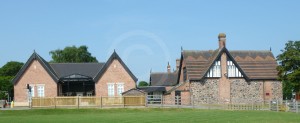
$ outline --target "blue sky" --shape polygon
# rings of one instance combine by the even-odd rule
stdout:
[[[217,37],[220,32],[226,33],[227,37],[227,48],[230,50],[269,50],[271,46],[274,55],[277,56],[288,40],[300,40],[300,36],[299,32],[300,26],[299,20],[300,20],[299,0],[254,0],[248,1],[232,0],[220,1],[212,0],[208,1],[196,0],[128,0],[98,0],[94,1],[90,0],[86,1],[72,0],[36,0],[32,1],[28,0],[12,1],[0,0],[0,40],[1,44],[0,61],[0,67],[9,61],[18,61],[25,62],[35,49],[44,59],[50,61],[51,57],[49,51],[74,45],[76,46],[87,45],[93,56],[96,56],[99,61],[105,62],[115,49],[134,74],[141,80],[149,81],[149,72],[151,68],[153,72],[165,72],[167,63],[169,60],[172,67],[175,68],[175,59],[180,57],[181,46],[186,50],[208,50],[218,48],[218,41]]]

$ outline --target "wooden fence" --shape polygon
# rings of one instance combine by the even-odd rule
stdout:
[[[77,96],[75,97],[62,97],[42,98],[38,98],[36,97],[32,98],[31,106],[32,108],[45,107],[55,107],[53,108],[62,107],[78,107],[76,108],[85,107],[99,107],[120,106],[124,106],[122,107],[129,106],[145,106],[146,104],[145,97],[143,96],[132,96],[112,97],[83,97]]]

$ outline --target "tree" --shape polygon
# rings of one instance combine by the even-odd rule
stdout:
[[[24,64],[24,63],[13,61],[9,62],[8,62],[1,68],[0,69],[0,76],[15,76]]]
[[[19,71],[22,67],[24,64],[24,63],[13,61],[9,62],[8,62],[1,68],[0,69],[0,99],[3,99],[7,97],[6,93],[10,93],[10,95],[13,95],[13,83],[12,85],[11,81]]]
[[[7,98],[7,95],[5,94],[10,93],[11,96],[13,92],[13,83],[12,85],[11,81],[13,78],[13,76],[0,76],[0,100],[3,99]]]
[[[292,90],[295,92],[299,92],[300,86],[300,41],[289,41],[285,44],[285,48],[281,51],[283,52],[277,56],[277,60],[279,61],[279,66],[277,67],[279,79],[280,80],[283,82],[283,93],[284,98],[290,98]]]
[[[138,87],[148,86],[149,84],[148,83],[144,81],[140,81],[138,85]]]
[[[79,47],[73,46],[68,46],[63,49],[64,50],[59,49],[48,52],[52,55],[52,61],[50,62],[61,63],[76,63],[93,62],[98,62],[95,56],[94,58],[89,51],[87,46],[84,45]]]

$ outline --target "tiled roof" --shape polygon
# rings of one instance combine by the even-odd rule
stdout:
[[[235,60],[241,68],[250,79],[276,79],[277,77],[277,73],[278,73],[276,69],[277,65],[278,65],[271,51],[229,51],[231,55]]]
[[[177,84],[177,72],[172,73],[174,72],[167,73],[169,72],[164,72],[166,73],[151,73],[150,78],[150,86],[172,86]]]
[[[193,80],[199,80],[201,79],[205,76],[206,70],[207,72],[210,66],[213,62],[219,53],[221,51],[217,50],[200,51],[192,50],[184,50],[182,53],[184,61],[185,61],[186,68],[187,74],[188,77]]]
[[[237,67],[241,69],[247,79],[276,79],[277,77],[277,73],[276,66],[277,68],[277,63],[271,51],[229,51],[224,47],[225,48],[215,50],[201,51],[191,50],[193,51],[185,50],[182,52],[183,58],[186,66],[187,76],[188,76],[190,80],[200,80],[204,78],[206,73],[212,65],[214,61],[218,59],[221,55],[221,54],[225,52],[230,57],[228,58],[233,58],[234,62],[237,63]]]

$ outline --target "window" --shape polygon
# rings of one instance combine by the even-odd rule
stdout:
[[[44,89],[44,85],[38,85],[37,88],[38,97],[44,97],[45,96]]]
[[[221,65],[220,60],[217,60],[217,62],[216,60],[213,66],[214,67],[211,67],[206,76],[207,77],[221,77]]]
[[[123,94],[122,93],[124,92],[124,84],[122,83],[118,83],[117,86],[117,92],[119,96]]]
[[[31,89],[31,97],[34,97],[35,95],[35,94],[34,91],[35,93],[34,89],[34,85],[30,85]]]
[[[228,73],[228,77],[243,77],[243,75],[241,73],[232,61],[227,61],[227,70],[228,68],[227,73]]]
[[[108,86],[108,96],[114,96],[114,83],[109,83]]]

